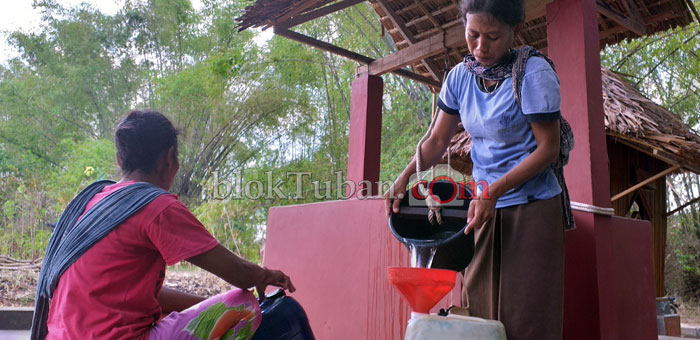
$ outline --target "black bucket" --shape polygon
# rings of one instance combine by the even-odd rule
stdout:
[[[280,289],[267,295],[264,301],[260,303],[262,318],[261,324],[251,340],[314,340],[315,338],[311,329],[307,315],[299,303],[291,297],[287,296],[283,290]]]
[[[443,201],[450,201],[442,207],[443,224],[431,224],[428,217],[424,198],[411,196],[415,187],[408,191],[406,197],[401,201],[399,213],[391,213],[389,219],[389,226],[393,235],[410,249],[409,245],[424,247],[433,247],[437,249],[430,268],[445,269],[456,271],[462,271],[468,266],[472,259],[474,250],[474,233],[464,234],[467,224],[467,213],[472,194],[464,184],[445,180],[433,181],[429,189],[431,194]]]

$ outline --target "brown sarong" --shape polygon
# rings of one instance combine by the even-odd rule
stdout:
[[[466,270],[462,294],[462,304],[469,309],[470,315],[486,319],[499,320],[504,324],[508,340],[561,340],[563,324],[564,241],[564,220],[560,198],[556,195],[554,198],[535,201],[521,205],[497,209],[495,217],[488,221],[484,227],[476,230],[475,239],[475,253],[472,261]]]

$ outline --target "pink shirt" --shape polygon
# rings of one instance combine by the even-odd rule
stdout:
[[[49,332],[47,339],[147,339],[150,328],[160,317],[161,309],[157,300],[164,278],[166,265],[173,265],[185,259],[207,252],[219,244],[173,193],[160,196],[127,219],[92,247],[67,269],[61,277],[52,299],[47,323]],[[125,182],[107,186],[88,203],[86,211],[109,194],[134,182]]]

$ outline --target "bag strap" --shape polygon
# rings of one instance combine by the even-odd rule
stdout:
[[[559,119],[560,137],[559,157],[551,166],[562,190],[561,196],[566,229],[575,229],[575,223],[571,209],[571,203],[563,172],[563,167],[568,163],[570,150],[573,150],[575,143],[574,136],[570,125],[561,114]],[[513,66],[512,72],[513,94],[515,101],[522,112],[522,103],[521,99],[522,93],[522,87],[526,69],[527,60],[531,57],[540,57],[546,60],[556,74],[556,69],[553,61],[542,54],[531,46],[526,46],[519,49],[516,53],[516,61]]]

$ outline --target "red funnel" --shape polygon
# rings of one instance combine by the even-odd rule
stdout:
[[[433,306],[443,298],[454,286],[456,279],[456,272],[451,270],[423,268],[391,267],[388,270],[388,279],[391,284],[397,287],[403,297],[410,305],[414,312],[423,313],[427,314]]]

